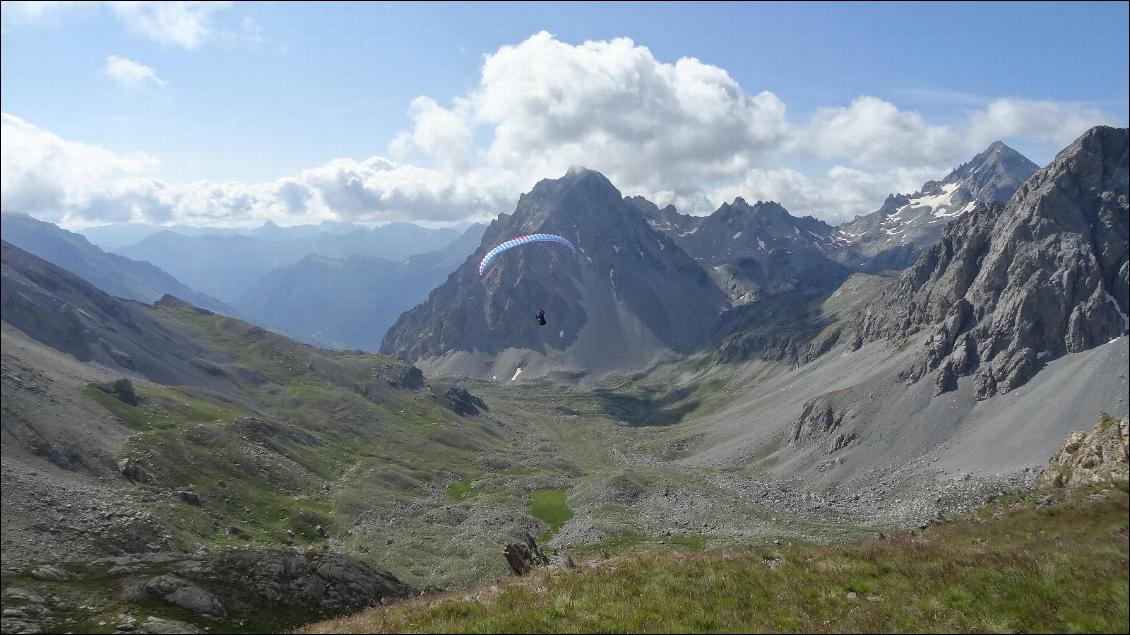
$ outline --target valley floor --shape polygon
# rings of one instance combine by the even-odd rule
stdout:
[[[447,632],[1128,632],[1128,497],[1125,483],[1114,489],[1009,495],[956,520],[885,537],[834,545],[797,544],[743,548],[720,548],[692,554],[661,551],[631,552],[607,559],[581,559],[578,571],[557,567],[464,592],[437,594],[306,627],[307,633]]]

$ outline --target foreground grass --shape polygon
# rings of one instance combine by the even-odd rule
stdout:
[[[583,564],[581,572],[543,571],[523,579],[510,578],[487,590],[428,597],[312,625],[303,632],[622,632],[782,631],[797,632],[1032,632],[1128,632],[1128,494],[1125,485],[1091,499],[1080,493],[1040,509],[1035,496],[998,502],[956,522],[886,538],[839,545],[742,548],[698,553],[641,552]]]

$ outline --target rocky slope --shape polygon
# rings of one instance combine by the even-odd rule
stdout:
[[[602,174],[579,167],[560,179],[542,181],[520,199],[513,215],[502,215],[490,224],[476,253],[428,297],[427,301],[402,315],[387,333],[380,350],[421,362],[427,368],[506,379],[522,368],[535,375],[558,371],[583,373],[638,366],[667,351],[688,352],[698,346],[726,300],[702,269],[667,236],[656,231]],[[514,236],[538,232],[560,234],[574,243],[577,254],[555,245],[526,246],[503,253],[480,280],[477,263],[490,248]],[[540,329],[532,317],[537,307],[545,308],[550,324]]]
[[[199,385],[216,388],[219,384],[215,374],[209,370],[219,358],[190,339],[181,336],[153,316],[149,306],[140,303],[120,300],[100,291],[81,279],[8,243],[3,241],[0,298],[4,321],[50,347],[69,354],[81,362],[90,362],[125,373],[135,373],[161,383]],[[212,313],[203,309],[196,309],[205,314]]]
[[[1020,186],[1040,168],[1004,143],[997,141],[966,163],[956,168],[940,181],[929,181],[915,194],[891,194],[879,210],[840,225],[834,234],[841,249],[839,258],[856,269],[867,271],[905,268],[914,262],[920,252],[937,242],[946,223],[972,210],[977,204],[1008,201]]]
[[[979,400],[1023,386],[1049,359],[1099,346],[1127,333],[1128,289],[1128,130],[1096,126],[1058,154],[1055,160],[1028,180],[1006,204],[982,204],[946,227],[940,243],[929,249],[860,318],[855,346],[879,339],[898,339],[923,331],[931,332],[923,356],[908,367],[903,376],[913,382],[934,371],[938,392],[954,389],[958,377],[973,375]]]
[[[237,315],[236,309],[216,299],[193,290],[168,273],[149,263],[106,252],[92,244],[83,236],[21,214],[3,213],[0,233],[4,240],[24,250],[76,275],[111,295],[151,303],[166,294],[176,295],[201,307],[231,315]]]

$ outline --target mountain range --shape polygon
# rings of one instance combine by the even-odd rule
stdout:
[[[285,229],[269,223],[252,233],[206,233],[189,236],[169,230],[153,233],[137,243],[117,250],[122,255],[154,264],[191,287],[232,304],[237,304],[262,277],[279,268],[291,265],[310,255],[338,258],[353,256],[377,257],[398,262],[412,255],[437,251],[458,238],[461,234],[452,228],[430,229],[407,223],[393,223],[373,228],[321,231],[321,225]]]

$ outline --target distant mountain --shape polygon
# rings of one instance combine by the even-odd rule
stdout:
[[[769,295],[794,292],[806,292],[835,288],[849,275],[848,269],[829,255],[837,248],[833,237],[835,230],[824,222],[811,217],[794,217],[778,203],[758,201],[752,206],[739,196],[731,203],[725,203],[711,215],[701,219],[695,229],[675,239],[687,252],[709,269],[711,274],[735,305],[748,304]]]
[[[458,239],[439,251],[413,256],[400,263],[373,257],[354,256],[343,258],[308,256],[296,263],[272,271],[256,283],[239,302],[240,310],[259,323],[276,328],[320,346],[375,351],[389,326],[404,312],[420,302],[478,247],[485,225],[471,225]]]
[[[324,233],[339,234],[368,229],[364,226],[348,222],[326,221],[316,224],[282,227],[268,220],[263,225],[253,228],[224,228],[181,225],[163,226],[140,223],[117,223],[91,227],[78,231],[93,243],[104,249],[115,251],[133,245],[158,232],[169,231],[187,236],[217,235],[222,236],[232,236],[241,235],[268,240],[307,239]]]
[[[402,315],[385,336],[381,350],[421,362],[438,371],[509,377],[524,369],[528,376],[556,372],[590,372],[637,366],[666,351],[688,352],[697,348],[727,301],[703,270],[666,235],[653,230],[640,212],[602,174],[578,167],[559,179],[542,181],[521,197],[513,215],[502,214],[490,224],[477,251],[420,305]],[[576,244],[577,252],[552,244],[519,247],[501,255],[481,279],[477,271],[478,261],[490,248],[514,236],[539,232],[559,234]],[[532,316],[538,306],[546,309],[549,325],[539,328]]]
[[[633,196],[625,199],[626,202],[638,209],[652,228],[676,239],[696,230],[703,218],[679,213],[674,205],[668,205],[662,209],[652,202],[641,196]]]
[[[285,229],[269,223],[249,235],[238,234],[232,235],[211,234],[188,236],[171,231],[158,232],[133,245],[119,250],[123,255],[154,263],[192,286],[233,304],[239,304],[255,284],[271,271],[294,264],[310,255],[338,258],[357,256],[399,261],[413,255],[438,250],[458,238],[459,234],[450,228],[428,229],[408,223],[392,223],[380,227],[355,229],[347,231],[318,231],[319,225]]]
[[[905,337],[923,330],[932,332],[923,352],[903,375],[913,382],[934,371],[939,392],[954,389],[959,377],[974,375],[978,399],[1010,391],[1026,383],[1043,365],[1062,355],[1090,349],[1127,334],[1130,287],[1127,204],[1128,189],[1128,129],[1096,126],[1058,154],[1054,161],[1023,184],[1006,205],[978,203],[945,228],[941,241],[923,254],[860,319],[856,346],[868,341]]]
[[[58,266],[86,280],[103,291],[115,296],[152,303],[165,294],[173,294],[197,305],[221,313],[237,315],[236,309],[214,298],[194,290],[156,266],[104,251],[93,245],[85,237],[21,214],[3,213],[0,234],[5,241]]]
[[[971,160],[955,169],[941,181],[929,181],[915,194],[891,194],[879,210],[840,225],[834,237],[846,248],[841,259],[862,270],[902,269],[912,264],[920,252],[937,242],[946,223],[970,211],[979,203],[1006,202],[1040,167],[998,140]]]

